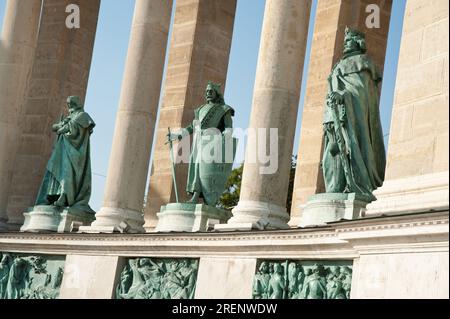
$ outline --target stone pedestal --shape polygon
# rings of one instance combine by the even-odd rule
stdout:
[[[78,230],[78,227],[88,225],[95,220],[94,214],[90,212],[77,211],[70,208],[62,208],[54,206],[44,205],[38,205],[28,209],[28,211],[24,213],[25,220],[23,226],[19,229],[23,232],[39,232],[44,231],[64,233]]]
[[[374,194],[378,199],[367,206],[366,216],[384,215],[405,213],[448,210],[449,204],[449,171],[445,172],[407,177],[385,181],[382,187],[376,190]]]
[[[200,231],[204,232],[208,230],[209,226],[215,222],[222,223],[226,223],[231,216],[231,212],[221,209],[203,204],[179,203],[170,203],[161,207],[160,213],[156,214],[159,220],[155,232],[196,232]]]
[[[353,193],[346,194],[340,193],[323,193],[321,194],[317,194],[310,197],[304,208],[302,219],[299,225],[301,227],[316,225],[322,225],[328,222],[338,221],[344,219],[349,220],[358,218],[365,215],[366,206],[371,200],[366,196]]]

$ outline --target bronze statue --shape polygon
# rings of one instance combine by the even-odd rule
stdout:
[[[206,204],[211,206],[215,206],[224,189],[226,181],[231,171],[235,153],[236,143],[232,136],[232,116],[235,114],[233,108],[225,104],[224,98],[220,91],[220,85],[209,82],[206,87],[205,94],[206,104],[199,107],[194,110],[194,119],[190,125],[185,128],[180,132],[167,134],[169,141],[180,140],[187,135],[194,134],[193,143],[190,159],[186,190],[193,197],[187,202],[192,203],[198,203],[199,198],[203,198]],[[214,155],[211,161],[205,157],[204,149],[213,149],[218,152]]]
[[[67,99],[67,105],[70,112],[68,116],[52,126],[53,131],[57,134],[57,139],[51,156],[46,168],[46,172],[37,197],[36,205],[51,205],[63,208],[70,207],[72,211],[95,213],[88,205],[91,193],[91,174],[90,151],[90,137],[93,131],[95,124],[91,117],[84,110],[79,97],[70,95]]]
[[[379,112],[379,101],[381,76],[375,64],[366,53],[365,35],[361,32],[346,28],[344,43],[343,57],[333,68],[328,80],[328,91],[323,123],[324,127],[324,148],[322,164],[326,193],[353,193],[366,195],[368,202],[376,199],[372,192],[383,183],[384,178],[386,158]]]

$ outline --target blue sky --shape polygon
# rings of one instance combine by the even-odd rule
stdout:
[[[85,107],[97,124],[91,140],[91,151],[93,178],[91,205],[94,210],[98,210],[101,206],[113,135],[116,113],[118,106],[121,85],[134,7],[134,0],[102,0],[101,5],[93,57],[85,103]],[[249,122],[253,90],[264,9],[265,0],[238,0],[225,94],[225,101],[236,109],[234,123],[236,127],[247,128]],[[387,145],[394,89],[404,10],[406,0],[395,0],[393,6],[385,65],[380,109],[386,146]],[[306,58],[304,67],[303,78],[293,154],[297,153],[306,81],[314,18],[317,4],[317,0],[313,0]],[[2,21],[6,0],[0,0],[0,24]],[[238,161],[242,161],[242,154],[238,154]]]

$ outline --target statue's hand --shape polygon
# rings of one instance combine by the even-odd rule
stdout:
[[[336,91],[334,91],[330,93],[329,92],[328,99],[335,104],[340,105],[338,104],[343,104],[344,99],[342,94]]]
[[[61,128],[60,123],[57,123],[52,125],[52,129],[55,133],[56,132]]]
[[[68,132],[69,132],[69,130],[67,126],[62,126],[64,127],[60,127],[57,131],[58,136],[60,134],[64,134]]]
[[[172,141],[181,140],[183,136],[182,135],[182,134],[176,132],[174,133],[167,134],[167,139],[168,141]]]

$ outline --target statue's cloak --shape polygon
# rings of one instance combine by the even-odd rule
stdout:
[[[371,196],[373,190],[382,185],[384,179],[386,159],[379,109],[379,84],[381,80],[381,76],[372,60],[366,54],[357,54],[343,59],[335,65],[329,78],[329,93],[336,91],[343,95],[345,110],[344,127],[348,135],[349,158],[352,178],[362,193]],[[322,164],[324,168],[324,176],[327,192],[336,192],[336,179],[343,179],[336,177],[336,159],[331,156],[326,146],[330,143],[325,134],[325,150]],[[324,124],[332,122],[331,109],[325,105]]]
[[[94,213],[88,204],[91,193],[91,174],[90,151],[90,135],[95,124],[91,117],[85,112],[81,111],[71,115],[67,119],[69,120],[67,124],[69,132],[64,134],[59,134],[55,143],[53,151],[47,165],[45,175],[36,201],[36,205],[46,205],[50,203],[49,197],[58,198],[54,205],[61,206],[70,207],[81,211]]]

